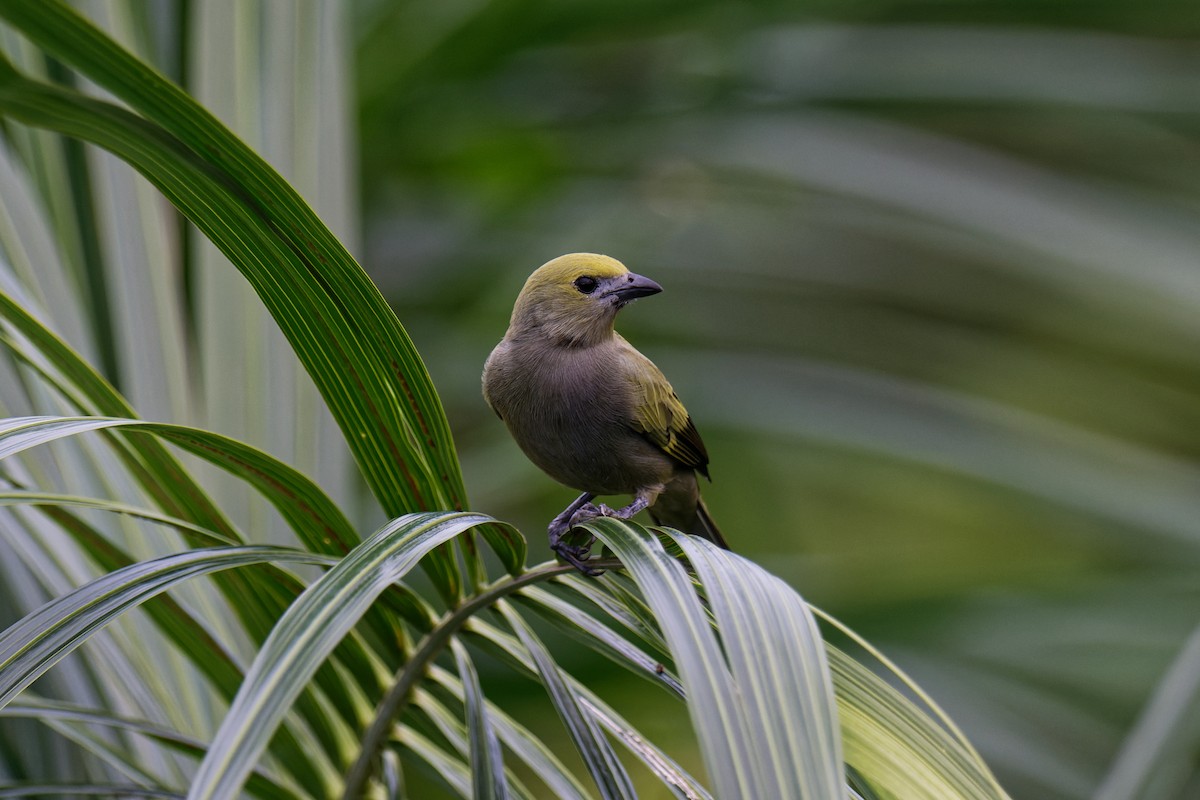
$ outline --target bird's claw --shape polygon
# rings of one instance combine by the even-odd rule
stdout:
[[[591,548],[590,544],[582,547],[573,546],[561,541],[551,547],[559,559],[569,564],[588,577],[595,577],[602,575],[604,571],[590,566],[587,556]]]
[[[616,513],[606,505],[588,503],[578,509],[567,519],[557,516],[548,529],[549,546],[559,559],[569,564],[587,576],[594,577],[603,574],[603,570],[598,570],[588,565],[588,556],[595,538],[582,531],[578,533],[587,537],[585,543],[580,545],[569,544],[565,539],[571,530],[583,522],[601,516],[612,516]]]

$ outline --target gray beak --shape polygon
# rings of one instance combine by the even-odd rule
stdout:
[[[627,303],[639,298],[659,293],[663,288],[656,282],[643,276],[632,273],[614,279],[611,287],[605,294],[616,296],[622,304]]]

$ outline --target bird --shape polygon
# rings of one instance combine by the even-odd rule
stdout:
[[[730,549],[700,496],[697,474],[709,479],[707,451],[691,417],[660,369],[613,328],[618,311],[634,301],[663,291],[657,282],[629,271],[619,260],[596,253],[571,253],[550,260],[530,274],[516,300],[506,334],[487,358],[482,377],[483,398],[505,425],[526,456],[551,478],[583,493],[548,524],[548,543],[557,556],[586,574],[599,574],[585,562],[592,544],[572,545],[565,534],[582,522],[602,515],[627,519],[646,509],[655,523],[698,535],[725,549]],[[608,495],[634,495],[631,503],[617,510],[593,500]]]

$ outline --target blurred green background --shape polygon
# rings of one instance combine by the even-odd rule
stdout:
[[[530,466],[479,397],[479,373],[527,273],[553,256],[581,249],[606,253],[662,283],[666,292],[624,311],[619,329],[666,371],[703,433],[713,461],[707,502],[735,548],[784,577],[811,601],[848,621],[910,671],[966,729],[1015,798],[1090,797],[1200,616],[1200,6],[1193,2],[620,2],[616,0],[393,2],[358,0],[353,15],[363,229],[360,257],[416,341],[447,404],[475,507],[519,524],[546,557],[540,530],[573,495]],[[1182,764],[1194,762],[1196,731],[1178,731]],[[600,682],[604,666],[575,665]],[[646,721],[660,713],[647,696]]]
[[[448,409],[474,507],[517,524],[533,541],[532,563],[548,559],[544,526],[574,495],[530,466],[480,398],[479,374],[527,274],[551,257],[582,249],[610,254],[666,288],[622,313],[619,329],[666,372],[704,435],[712,460],[707,502],[734,548],[785,578],[813,603],[845,620],[912,674],[968,733],[1016,800],[1113,800],[1098,791],[1115,763],[1145,755],[1162,759],[1147,768],[1174,788],[1148,797],[1200,797],[1200,402],[1200,3],[1190,0],[687,2],[656,0],[323,0],[80,0],[78,6],[180,82],[282,170],[361,260],[417,343]],[[256,444],[306,470],[348,507],[357,495],[347,454],[330,420],[309,425],[317,399],[298,367],[273,358],[284,343],[241,278],[141,185],[89,150],[108,285],[90,300],[95,320],[52,307],[73,343],[96,329],[95,357],[146,418],[195,423]],[[696,769],[679,705],[563,641],[559,661],[619,704],[648,736]],[[529,705],[521,718],[550,741],[562,733],[538,688],[483,660],[487,688]],[[263,542],[287,533],[246,488],[215,476],[231,515]],[[0,588],[30,607],[84,578]],[[1128,738],[1146,708],[1158,708],[1166,744]],[[356,522],[368,532],[376,521],[363,500]],[[0,570],[26,578],[15,559]]]

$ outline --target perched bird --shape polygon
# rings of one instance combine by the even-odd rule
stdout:
[[[531,461],[557,481],[583,492],[548,527],[550,547],[565,561],[590,574],[585,560],[591,545],[571,546],[563,537],[574,525],[597,516],[629,517],[646,508],[655,522],[704,537],[728,550],[727,545],[700,498],[696,472],[708,477],[708,455],[690,416],[661,371],[613,329],[617,312],[634,300],[663,291],[657,282],[633,273],[615,259],[603,255],[579,253],[554,258],[531,274],[516,301],[508,330],[486,362],[482,378],[484,397]],[[634,494],[633,502],[617,511],[592,502],[598,495]]]

